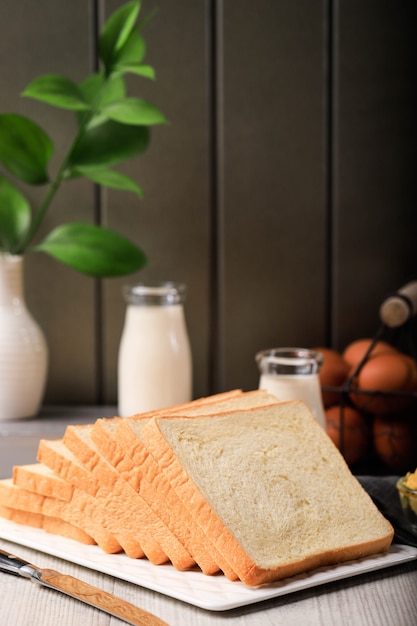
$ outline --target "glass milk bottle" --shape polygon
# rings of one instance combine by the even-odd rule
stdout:
[[[323,361],[323,357],[320,353],[301,348],[278,348],[258,352],[255,357],[260,374],[259,388],[264,389],[275,396],[281,401],[297,399],[302,401],[308,406],[319,423],[324,427],[326,425],[319,378],[319,371]]]
[[[186,402],[192,400],[192,357],[183,308],[186,292],[185,285],[168,282],[151,285],[140,284],[123,289],[127,304],[124,326],[119,349],[118,366],[118,414],[123,417],[172,405]]]

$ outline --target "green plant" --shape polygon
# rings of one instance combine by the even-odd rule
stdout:
[[[72,142],[53,178],[48,171],[54,148],[52,140],[38,124],[23,115],[8,113],[0,114],[0,162],[6,171],[21,183],[46,187],[44,198],[35,211],[21,189],[0,171],[0,252],[19,255],[29,251],[42,251],[74,269],[88,275],[99,277],[118,276],[139,270],[147,262],[144,253],[132,242],[109,229],[88,223],[68,223],[56,227],[39,243],[33,241],[61,183],[83,176],[96,184],[133,193],[141,197],[142,191],[135,181],[112,168],[146,151],[150,140],[150,126],[166,123],[166,119],[159,109],[143,99],[128,97],[125,79],[126,73],[153,79],[154,69],[143,63],[146,47],[141,31],[146,20],[138,21],[141,1],[133,1],[121,6],[106,22],[100,34],[98,51],[102,68],[78,84],[59,74],[39,76],[29,84],[22,95],[74,113],[76,121],[76,131]]]

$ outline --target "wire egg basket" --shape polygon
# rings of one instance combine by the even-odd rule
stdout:
[[[335,386],[322,385],[322,393],[333,393],[338,395],[339,419],[337,437],[337,444],[343,456],[349,462],[349,449],[352,445],[351,437],[353,431],[348,419],[349,412],[355,411],[361,415],[363,431],[369,432],[369,441],[366,451],[360,460],[353,461],[352,465],[357,473],[401,473],[417,468],[417,385],[412,389],[385,390],[359,388],[357,382],[364,367],[376,354],[374,349],[382,342],[387,343],[404,355],[408,356],[417,366],[417,281],[407,285],[384,301],[380,309],[381,324],[361,358],[342,385]],[[385,406],[381,416],[374,410],[374,406]]]

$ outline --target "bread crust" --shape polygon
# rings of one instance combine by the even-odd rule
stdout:
[[[66,522],[75,524],[91,535],[102,550],[108,554],[114,554],[122,551],[122,547],[115,537],[98,521],[94,511],[94,501],[91,496],[66,482],[42,464],[38,463],[14,468],[13,477],[13,484],[21,489],[21,493],[14,492],[15,506],[20,508],[23,503],[32,503],[31,510],[37,504],[43,514],[50,517],[61,518]],[[55,495],[66,495],[65,499],[60,499]]]
[[[62,439],[51,440],[41,439],[38,447],[37,460],[49,468],[59,476],[70,484],[75,486],[93,496],[99,488],[99,482],[65,446]]]
[[[218,565],[202,544],[194,541],[189,529],[190,522],[187,526],[187,513],[178,499],[175,508],[168,502],[159,489],[156,489],[143,473],[147,473],[142,455],[140,463],[130,455],[131,450],[125,439],[117,438],[118,430],[128,425],[129,419],[125,419],[119,422],[117,432],[112,437],[106,426],[108,420],[100,419],[95,423],[92,433],[93,440],[103,455],[121,474],[126,481],[139,493],[152,509],[162,520],[185,547],[193,559],[193,563],[198,565],[205,574],[211,575],[219,571]],[[132,437],[134,441],[134,448],[139,443],[132,431]],[[149,461],[157,466],[152,456]]]
[[[15,523],[42,529],[46,532],[57,535],[77,541],[86,545],[95,545],[94,539],[87,534],[81,529],[59,518],[49,517],[40,513],[36,513],[15,509],[11,507],[0,505],[0,516]]]
[[[222,569],[219,563],[223,561],[214,544],[208,539],[203,531],[196,529],[194,520],[172,489],[165,475],[160,472],[158,464],[142,443],[130,429],[128,422],[121,422],[117,430],[117,439],[132,458],[135,466],[140,467],[144,480],[139,482],[140,486],[145,480],[151,487],[150,493],[158,493],[158,501],[165,502],[165,513],[169,518],[169,522],[175,531],[190,551],[198,565],[205,574],[212,575]],[[236,580],[236,575],[231,569],[225,566],[227,577],[232,580]]]
[[[100,453],[93,443],[91,436],[93,425],[81,426],[71,426],[67,427],[64,437],[64,443],[96,477],[100,477],[100,487],[95,496],[100,499],[105,507],[119,524],[137,537],[147,558],[154,564],[160,564],[165,563],[169,560],[178,569],[182,570],[190,568],[196,563],[184,546],[155,513],[144,499]]]
[[[96,499],[95,494],[99,488],[99,483],[78,461],[63,444],[62,440],[41,440],[38,450],[38,460],[76,487],[79,505],[102,524],[105,529],[114,536],[125,552],[132,559],[143,558],[145,554],[139,542],[128,532],[121,528],[117,521],[103,505],[101,501]],[[86,474],[91,476],[86,479]],[[87,487],[85,491],[82,486]]]
[[[48,496],[69,502],[73,497],[74,486],[53,472],[43,464],[39,463],[34,464],[14,466],[13,471],[13,483],[29,491]]]

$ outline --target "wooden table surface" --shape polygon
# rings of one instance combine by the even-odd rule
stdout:
[[[41,567],[50,567],[79,578],[128,601],[158,616],[172,626],[280,626],[399,626],[417,626],[417,561],[393,567],[252,605],[223,612],[207,611],[157,593],[28,548],[0,539],[0,548],[12,552]],[[6,626],[115,626],[124,622],[62,594],[39,586],[25,579],[0,573],[0,624]],[[35,462],[39,438],[60,438],[68,423],[92,423],[97,417],[112,417],[116,412],[115,407],[48,407],[37,419],[17,422],[0,422],[0,478],[10,477],[13,465]]]

